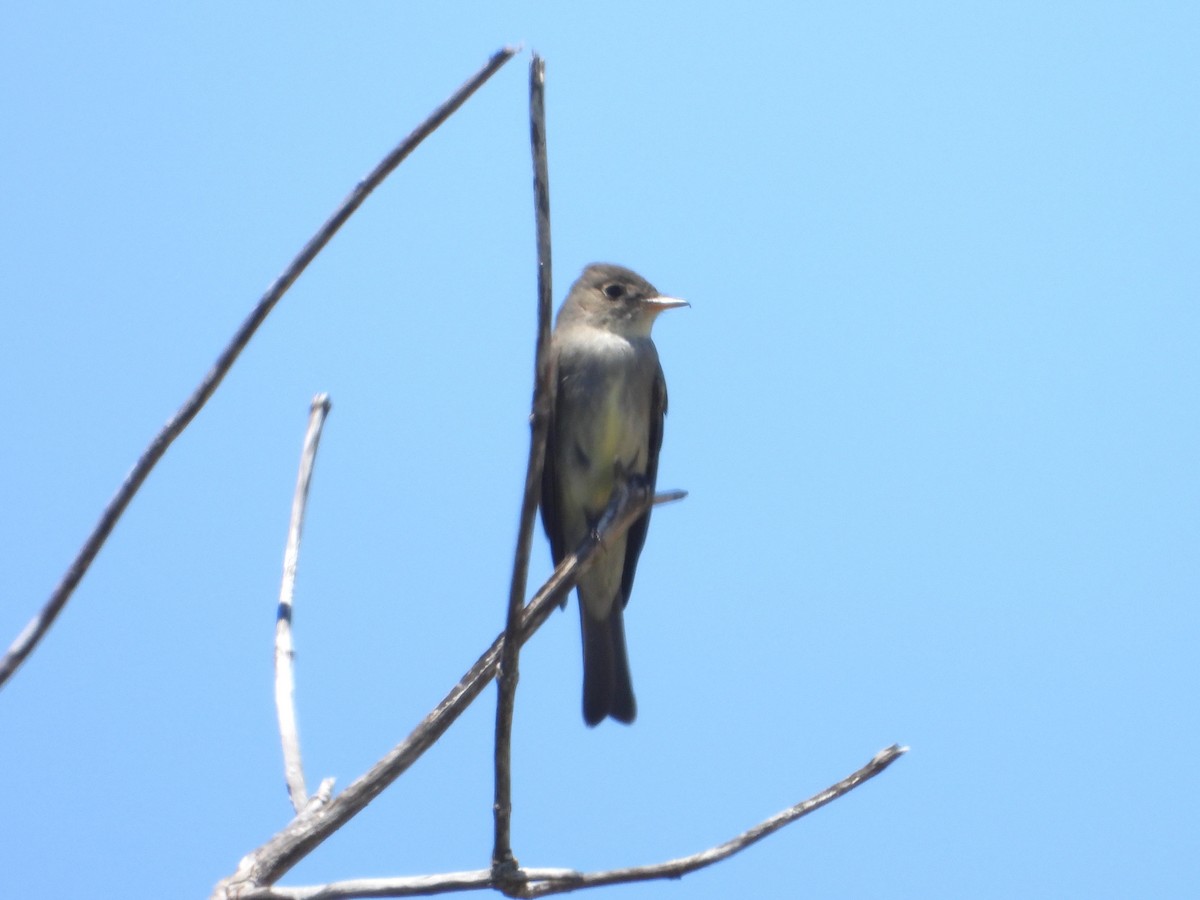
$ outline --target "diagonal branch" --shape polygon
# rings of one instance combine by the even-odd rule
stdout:
[[[861,769],[821,792],[763,821],[727,842],[697,853],[658,864],[588,873],[566,869],[532,868],[521,869],[514,875],[500,875],[488,870],[480,870],[398,878],[361,879],[307,887],[265,887],[249,890],[240,895],[241,900],[351,900],[355,898],[396,898],[495,888],[517,897],[535,897],[615,884],[678,878],[732,856],[787,825],[817,810],[876,776],[908,750],[894,745],[881,751]]]
[[[549,422],[554,403],[555,387],[550,352],[552,298],[548,171],[545,134],[544,89],[544,61],[535,54],[530,65],[531,148],[533,157],[538,277],[538,327],[535,358],[535,384],[532,404],[530,449],[508,605],[505,633],[506,637],[499,670],[494,756],[495,776],[494,801],[494,843],[492,865],[497,874],[514,871],[516,865],[511,848],[511,733],[518,673],[519,642],[513,639],[518,630],[526,587],[534,523],[538,505]]]
[[[103,512],[98,522],[45,605],[23,629],[0,661],[0,688],[6,683],[45,635],[77,587],[130,502],[157,463],[207,402],[272,309],[305,269],[367,197],[399,164],[517,52],[517,48],[504,48],[493,55],[484,67],[459,89],[383,159],[367,177],[358,183],[350,194],[264,294],[197,388],[154,438],[136,462]]]
[[[297,817],[268,842],[242,859],[235,873],[218,883],[213,898],[239,897],[252,888],[273,883],[354,816],[406,771],[449,727],[496,676],[504,640],[501,634],[444,698],[403,741],[329,803],[309,814]],[[549,616],[589,564],[603,543],[624,533],[652,505],[683,499],[685,491],[666,491],[653,497],[642,487],[616,492],[595,530],[559,566],[522,612],[520,643],[527,641]]]
[[[329,396],[323,393],[314,397],[311,404],[309,421],[303,443],[287,538],[277,617],[275,643],[275,697],[285,768],[285,779],[294,810],[298,814],[304,812],[309,803],[304,777],[294,700],[294,648],[291,629],[295,580],[307,499],[322,428],[331,407]]]
[[[898,745],[892,745],[876,754],[867,764],[841,781],[819,793],[763,821],[727,842],[694,854],[657,864],[593,873],[572,873],[544,879],[530,878],[529,888],[519,896],[539,897],[581,888],[660,879],[676,879],[730,857],[784,827],[824,806],[882,772],[909,749]]]

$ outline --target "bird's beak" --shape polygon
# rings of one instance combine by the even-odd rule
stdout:
[[[682,307],[690,307],[690,303],[685,300],[677,298],[665,296],[657,296],[643,301],[648,308],[657,313],[671,309]]]

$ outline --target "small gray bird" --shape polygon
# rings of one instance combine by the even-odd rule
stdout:
[[[639,478],[654,490],[667,403],[666,385],[650,329],[661,311],[690,304],[662,294],[634,272],[616,265],[594,264],[587,267],[571,289],[558,314],[550,350],[557,367],[557,398],[550,427],[544,467],[541,510],[556,565],[593,531],[616,486]],[[584,661],[583,717],[592,727],[608,716],[628,724],[637,716],[625,645],[623,617],[651,515],[647,512],[618,540],[610,542],[578,582]]]

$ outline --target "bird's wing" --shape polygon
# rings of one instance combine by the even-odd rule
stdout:
[[[556,458],[556,430],[558,417],[557,399],[548,424],[542,476],[541,509],[543,525],[550,544],[553,562],[556,567],[570,549],[564,546],[562,527],[559,515],[560,506],[558,485],[555,462]]]
[[[659,454],[662,443],[664,419],[667,409],[667,390],[661,365],[657,365],[653,384],[649,419],[648,454],[647,465],[644,477],[651,493],[655,492]],[[627,532],[625,562],[622,576],[621,591],[624,605],[628,603],[640,553],[644,544],[650,519],[649,510],[631,526]]]

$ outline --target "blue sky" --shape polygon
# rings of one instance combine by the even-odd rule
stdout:
[[[1200,881],[1196,701],[1200,628],[1200,308],[1199,11],[1190,3],[1017,3],[809,5],[291,4],[11,4],[0,17],[0,285],[6,432],[0,466],[0,641],[9,642],[46,597],[130,465],[207,369],[256,299],[362,174],[501,45],[519,42],[545,56],[556,300],[588,261],[622,262],[693,305],[655,326],[672,398],[658,480],[691,496],[655,514],[626,623],[640,718],[632,728],[582,725],[577,614],[556,615],[524,652],[516,715],[513,842],[523,864],[598,869],[664,860],[709,846],[840,779],[893,741],[913,751],[874,782],[730,861],[672,884],[606,889],[610,897],[1183,897]],[[271,637],[287,517],[309,399],[322,390],[334,399],[316,470],[297,588],[298,709],[308,777],[349,783],[411,729],[501,628],[528,435],[535,278],[526,110],[527,53],[509,64],[374,195],[288,294],[207,408],[154,472],[45,643],[0,695],[0,755],[9,811],[0,824],[0,895],[57,898],[119,886],[123,897],[202,896],[289,817],[271,697]],[[284,879],[287,884],[484,867],[491,847],[491,690],[400,782]],[[531,581],[547,576],[550,556],[539,531]]]

